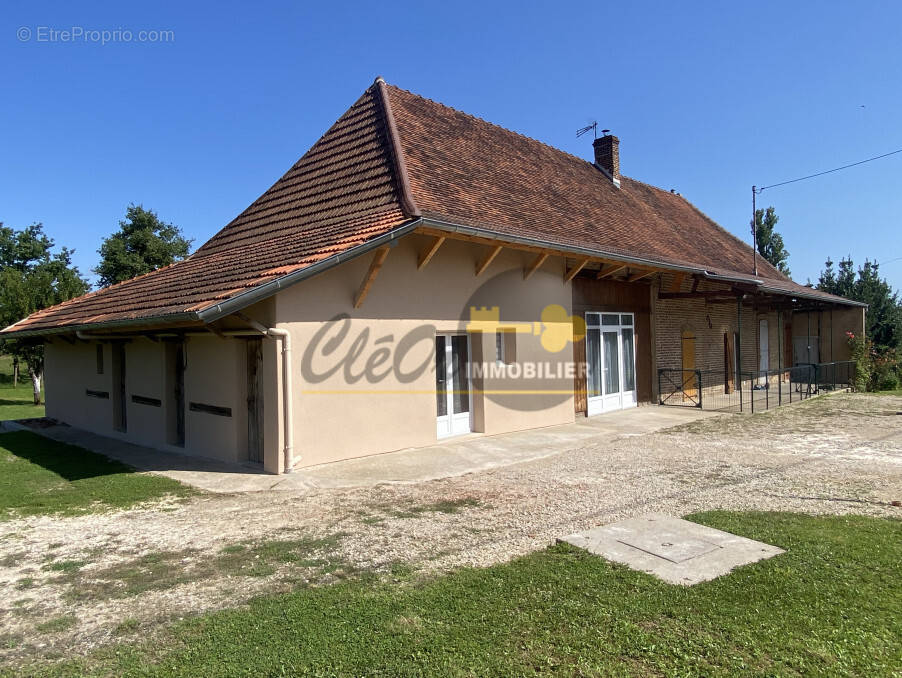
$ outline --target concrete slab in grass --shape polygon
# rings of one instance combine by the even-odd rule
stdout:
[[[784,553],[782,549],[760,542],[663,514],[649,514],[641,517],[629,519],[565,537],[560,540],[607,559],[653,575],[671,584],[691,585],[710,580],[728,573],[736,567],[769,558]]]

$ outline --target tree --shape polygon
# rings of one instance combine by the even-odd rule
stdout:
[[[71,262],[73,251],[64,247],[56,254],[51,253],[55,243],[44,234],[42,224],[34,224],[19,232],[0,224],[0,326],[10,325],[37,311],[81,295],[88,291],[90,285]],[[41,384],[43,377],[43,344],[34,340],[3,340],[3,349],[28,368],[33,388],[35,405],[40,403]]]
[[[897,292],[893,290],[887,281],[879,277],[879,265],[868,260],[857,270],[857,277],[852,259],[848,257],[840,261],[838,271],[834,271],[834,262],[829,258],[825,263],[825,270],[820,273],[817,289],[868,304],[868,310],[866,316],[866,335],[873,343],[876,350],[881,353],[902,347],[902,303]]]
[[[782,237],[774,228],[779,220],[774,207],[770,206],[766,209],[757,209],[755,213],[755,230],[757,250],[760,255],[785,275],[790,276],[788,264],[789,253],[785,249]]]
[[[130,204],[127,209],[125,220],[119,222],[120,229],[104,240],[98,252],[101,256],[101,263],[92,271],[100,277],[100,285],[104,287],[145,274],[186,258],[192,241],[184,238],[180,228],[172,224],[161,221],[154,211],[145,209],[140,205]]]

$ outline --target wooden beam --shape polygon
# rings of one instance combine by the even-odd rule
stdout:
[[[418,270],[422,270],[430,261],[444,242],[445,242],[447,236],[435,236],[433,242],[421,252],[418,258],[417,267]]]
[[[677,292],[681,291],[682,285],[685,278],[685,273],[681,272],[675,272],[668,289],[668,291],[673,292]]]
[[[515,250],[535,253],[537,261],[540,255],[545,255],[538,265],[542,265],[548,256],[558,256],[564,258],[574,258],[575,252],[563,249],[557,249],[513,242],[502,242],[497,239],[446,231],[426,226],[416,228],[414,232],[418,234],[427,235],[437,238],[442,237],[452,240],[458,240],[487,246],[492,248],[491,257],[497,256],[494,251],[502,247]],[[635,265],[602,256],[590,256],[588,262],[598,262],[603,265],[596,277],[602,280],[628,268],[635,272],[657,272],[668,270],[665,263],[659,266],[647,265]],[[527,268],[524,273],[527,278],[534,272]],[[481,267],[483,260],[477,265]],[[586,255],[581,255],[581,261]]]
[[[570,270],[565,272],[564,277],[564,283],[569,282],[589,263],[590,259],[586,258],[581,260]]]
[[[497,245],[492,248],[485,256],[476,263],[475,274],[477,277],[483,273],[503,249],[503,245]]]
[[[730,297],[734,302],[739,293],[729,290],[715,290],[713,291],[679,292],[659,292],[658,299],[681,299],[704,298],[709,299]]]
[[[627,268],[627,265],[614,265],[606,268],[602,268],[595,278],[601,280],[610,277],[615,274]]]
[[[540,253],[524,271],[524,280],[528,280],[535,271],[547,260],[550,255],[547,253]]]
[[[428,227],[419,227],[413,232],[420,234],[434,236],[444,236],[451,240],[457,240],[495,247],[501,245],[505,248],[536,253],[545,253],[551,256],[574,257],[574,253],[568,250],[551,248],[512,242],[503,242],[497,239],[492,239],[484,237],[450,232]],[[589,261],[597,261],[605,263],[621,263],[604,257],[592,256]]]
[[[374,255],[369,268],[355,296],[353,304],[354,308],[359,308],[365,299],[389,252],[389,247],[382,247],[377,249]]]
[[[640,270],[630,275],[626,278],[626,282],[635,282],[642,279],[652,275],[658,271],[652,270],[648,270],[644,271]]]
[[[222,339],[227,339],[226,335],[219,329],[211,325],[206,325],[206,329],[215,335]]]

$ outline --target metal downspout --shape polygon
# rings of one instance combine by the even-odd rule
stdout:
[[[266,335],[278,339],[282,345],[282,387],[283,421],[283,434],[284,442],[283,453],[284,473],[291,473],[296,461],[293,457],[292,393],[291,346],[291,337],[288,330],[272,327],[268,327],[242,313],[238,312],[234,315]]]
[[[278,328],[266,328],[266,335],[279,339],[282,346],[282,381],[283,401],[284,473],[292,473],[294,464],[293,453],[292,399],[291,362],[291,339],[290,334],[287,330]]]

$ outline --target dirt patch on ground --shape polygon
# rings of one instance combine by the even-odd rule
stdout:
[[[363,489],[214,495],[129,511],[70,518],[35,517],[0,524],[0,656],[9,662],[86,651],[100,644],[150,631],[162,623],[208,610],[238,605],[259,594],[325,583],[366,570],[390,573],[396,568],[434,572],[464,565],[486,566],[544,547],[559,536],[653,510],[678,515],[705,509],[778,510],[902,517],[902,509],[890,505],[902,497],[902,398],[889,396],[833,395],[758,415],[718,417],[648,435],[623,437],[510,467],[415,485],[389,485]]]

